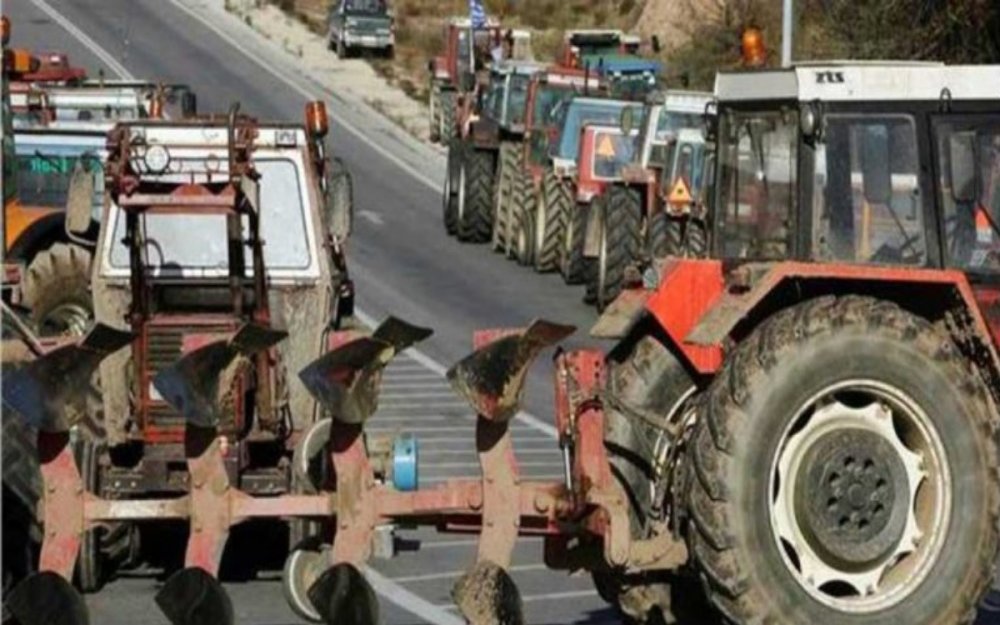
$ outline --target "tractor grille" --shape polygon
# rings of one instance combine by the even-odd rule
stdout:
[[[170,405],[159,399],[151,383],[156,374],[174,364],[183,354],[183,341],[185,334],[227,333],[233,331],[231,326],[200,326],[151,325],[146,328],[148,373],[147,379],[149,402],[146,409],[146,423],[159,428],[168,428],[184,426],[183,418]]]
[[[154,326],[147,329],[147,360],[149,368],[149,377],[150,383],[157,373],[175,363],[182,356],[182,342],[185,328],[176,326]],[[148,418],[147,422],[161,427],[181,426],[184,420],[166,403],[157,399],[150,384],[150,401],[147,414]]]

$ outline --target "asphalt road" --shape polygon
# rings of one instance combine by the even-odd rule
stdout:
[[[441,152],[403,136],[386,120],[331,93],[290,65],[290,60],[233,19],[209,10],[208,2],[188,0],[4,0],[2,9],[14,23],[13,43],[37,50],[63,50],[92,73],[186,83],[198,93],[200,111],[225,111],[233,101],[241,101],[243,111],[264,119],[298,119],[308,98],[324,98],[334,115],[330,141],[332,152],[344,158],[353,175],[358,217],[348,253],[364,319],[380,319],[390,313],[436,330],[417,355],[402,358],[386,376],[381,413],[371,421],[372,429],[413,431],[421,441],[421,479],[426,485],[450,476],[477,475],[472,414],[448,389],[442,378],[443,369],[470,351],[472,331],[477,328],[520,326],[539,316],[579,326],[581,344],[595,316],[580,300],[581,292],[564,286],[558,276],[540,276],[502,260],[481,246],[467,246],[445,236],[440,221],[440,183],[445,164]],[[474,559],[475,537],[420,531],[400,531],[403,552],[391,561],[374,561],[369,575],[381,597],[383,623],[394,625],[421,623],[461,624],[448,593],[455,580]],[[543,568],[540,541],[524,541],[515,552],[513,574],[524,595],[527,620],[532,624],[613,623],[618,619],[596,594],[588,576],[572,577]],[[543,362],[529,378],[526,409],[536,416],[515,422],[514,435],[522,468],[526,476],[559,477],[561,464],[551,430],[551,375]],[[96,625],[149,625],[167,623],[154,606],[153,597],[162,580],[154,571],[120,578],[87,600]],[[241,625],[284,625],[298,622],[286,605],[280,589],[280,571],[263,571],[250,580],[226,582]],[[230,544],[229,550],[255,548],[255,544]]]

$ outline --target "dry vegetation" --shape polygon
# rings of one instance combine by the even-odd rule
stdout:
[[[670,84],[710,89],[716,69],[738,67],[741,32],[749,25],[760,27],[771,51],[771,61],[776,64],[780,47],[781,2],[777,0],[484,0],[488,12],[501,18],[504,24],[532,29],[535,54],[540,59],[553,58],[565,29],[598,27],[627,29],[647,36],[657,34],[666,46],[662,54],[667,64]],[[1000,3],[996,0],[796,0],[794,58],[930,59],[954,62],[997,62],[1000,58]],[[449,16],[467,14],[468,0],[389,0],[397,13],[397,54],[395,62],[373,61],[377,70],[412,96],[424,100],[427,89],[427,61],[441,49],[442,26]],[[332,0],[272,0],[287,10],[293,10],[318,29]]]

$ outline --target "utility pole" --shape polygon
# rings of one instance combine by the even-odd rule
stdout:
[[[782,54],[781,63],[783,67],[787,67],[791,65],[792,61],[792,26],[793,0],[783,0],[782,40]]]

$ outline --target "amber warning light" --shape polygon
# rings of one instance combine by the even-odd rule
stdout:
[[[319,101],[311,101],[306,106],[306,124],[309,131],[313,136],[320,137],[324,137],[328,131],[328,117],[325,102]]]
[[[742,58],[745,65],[751,67],[760,67],[766,62],[767,52],[764,41],[762,32],[756,27],[748,27],[743,33],[741,42]]]

